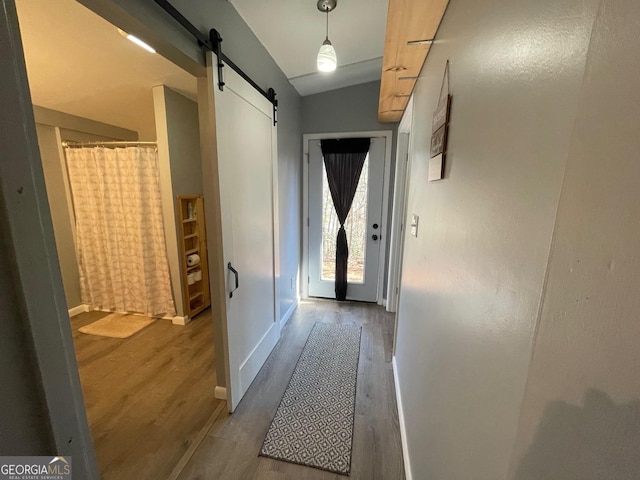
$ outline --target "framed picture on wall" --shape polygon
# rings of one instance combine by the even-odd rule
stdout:
[[[448,129],[447,125],[442,125],[434,134],[433,132],[431,139],[430,158],[443,153],[446,151],[447,131]]]
[[[444,166],[446,154],[452,96],[449,93],[449,62],[447,61],[443,78],[438,104],[433,114],[432,131],[430,150],[430,157],[428,173],[428,181],[433,181],[442,179],[444,174]]]
[[[433,116],[432,133],[434,133],[449,122],[450,109],[451,101],[451,95],[447,94],[445,99],[440,103],[435,111],[434,110]]]

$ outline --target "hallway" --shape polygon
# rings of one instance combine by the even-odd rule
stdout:
[[[405,479],[391,360],[394,323],[394,316],[380,307],[368,304],[340,303],[329,301],[303,301],[282,331],[282,337],[233,415],[222,413],[180,475],[178,480],[209,479],[229,480],[234,479],[297,479],[321,480],[346,478],[341,475],[257,456],[266,432],[313,325],[317,322],[358,325],[363,327],[359,362],[351,478],[367,480],[400,480]]]

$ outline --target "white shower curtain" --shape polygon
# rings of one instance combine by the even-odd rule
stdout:
[[[138,147],[116,148],[66,148],[66,154],[76,221],[76,232],[82,299],[85,304],[104,310],[142,313],[153,316],[175,316],[175,309],[171,288],[163,224],[157,155],[155,148]]]

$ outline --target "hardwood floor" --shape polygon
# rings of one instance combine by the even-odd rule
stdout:
[[[351,478],[366,480],[404,480],[404,471],[391,360],[393,336],[393,316],[380,307],[366,304],[314,301],[302,303],[283,330],[281,339],[233,415],[222,413],[179,476],[179,480],[273,480],[278,479],[335,480],[347,478],[333,473],[257,456],[265,435],[314,322],[353,324],[363,326],[358,377]]]
[[[89,423],[92,431],[102,480],[166,479],[221,402],[213,397],[216,384],[212,325],[210,310],[206,310],[186,326],[173,326],[169,320],[159,320],[128,339],[116,339],[78,333],[79,328],[108,314],[101,312],[82,313],[71,319],[74,341]]]

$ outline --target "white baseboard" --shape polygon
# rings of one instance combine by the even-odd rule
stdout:
[[[217,400],[218,399],[227,401],[227,391],[226,387],[216,386],[214,392],[214,396]]]
[[[97,307],[92,307],[86,304],[82,304],[68,310],[69,316],[72,317],[79,314],[84,312],[95,311],[102,311],[106,313],[118,313],[108,310],[104,310]],[[178,316],[170,317],[172,316],[167,316],[162,318],[164,319],[171,320],[174,325],[179,325],[183,326],[189,323],[192,320],[187,316]],[[146,317],[147,315],[136,313],[132,315],[144,316]]]
[[[189,323],[191,320],[189,316],[175,316],[173,317],[165,317],[163,318],[171,320],[174,325],[179,325],[183,326]]]
[[[69,316],[72,317],[81,313],[90,311],[89,306],[84,304],[82,304],[75,307],[69,309],[68,312]]]
[[[396,398],[396,401],[398,409],[398,413],[402,447],[405,472],[405,476],[406,480],[412,480],[412,472],[407,440],[405,417],[404,416],[402,400],[398,377],[395,355],[392,360]]]
[[[286,324],[294,312],[297,308],[300,300],[298,297],[296,300],[282,317],[280,321],[280,328],[282,329]]]
[[[262,367],[264,363],[278,341],[279,335],[279,330],[273,322],[269,328],[247,357],[242,363],[239,368],[239,378],[240,396],[243,396]]]

